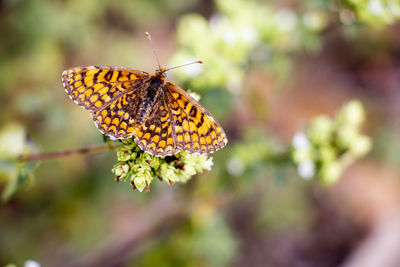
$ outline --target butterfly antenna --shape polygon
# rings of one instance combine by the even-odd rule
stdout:
[[[149,32],[145,32],[146,37],[147,37],[150,42],[152,48],[153,54],[154,54],[157,61],[157,63],[160,71],[161,69],[160,62],[157,54],[153,44],[151,36]]]
[[[200,63],[198,64],[203,64],[203,61],[199,60],[200,61],[195,61],[185,64],[181,65],[166,69],[165,71],[166,71],[177,68],[185,66]]]

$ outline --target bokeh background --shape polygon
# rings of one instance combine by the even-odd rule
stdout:
[[[168,73],[168,79],[184,89],[199,93],[202,103],[224,127],[229,139],[227,147],[213,154],[214,164],[212,169],[194,177],[187,183],[171,186],[161,182],[153,181],[150,193],[133,191],[129,183],[116,183],[111,168],[116,162],[116,153],[111,151],[94,155],[69,157],[41,162],[32,172],[31,167],[23,169],[25,180],[14,188],[16,192],[0,205],[0,265],[12,264],[23,266],[27,260],[34,260],[44,266],[353,266],[399,266],[400,262],[400,120],[400,23],[400,2],[396,0],[310,0],[260,1],[230,0],[155,0],[149,1],[0,0],[0,123],[2,134],[0,152],[21,150],[19,141],[26,133],[29,150],[35,152],[60,151],[103,143],[103,137],[93,124],[89,113],[70,101],[62,86],[61,73],[68,68],[81,65],[111,65],[131,67],[153,73],[158,65],[143,32],[150,31],[162,65],[173,66],[201,59],[206,63],[174,70]],[[303,179],[293,158],[292,138],[295,134],[306,130],[317,116],[324,114],[333,118],[345,103],[357,98],[366,110],[361,132],[371,137],[372,148],[367,156],[347,164],[337,160],[345,153],[336,147],[330,148],[327,166],[314,161],[315,178]],[[8,159],[0,164],[0,187],[3,191],[18,179]],[[358,109],[348,111],[351,118]],[[353,140],[351,134],[343,140]]]

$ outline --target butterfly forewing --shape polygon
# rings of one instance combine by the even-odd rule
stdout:
[[[87,66],[74,68],[64,71],[62,77],[65,89],[70,98],[78,104],[86,109],[93,111],[101,109],[110,104],[114,100],[128,91],[131,90],[138,84],[150,76],[145,72],[121,67],[101,66]]]

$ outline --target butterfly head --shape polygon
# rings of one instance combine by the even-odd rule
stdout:
[[[156,73],[164,78],[166,77],[166,73],[167,69],[163,67],[160,67],[156,72]]]

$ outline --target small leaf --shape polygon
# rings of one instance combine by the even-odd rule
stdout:
[[[35,168],[38,164],[35,162],[25,162],[21,163],[15,163],[15,169],[16,171],[9,172],[8,183],[1,196],[3,202],[7,202],[10,198],[23,188],[27,183],[29,179],[33,178],[33,172]]]

